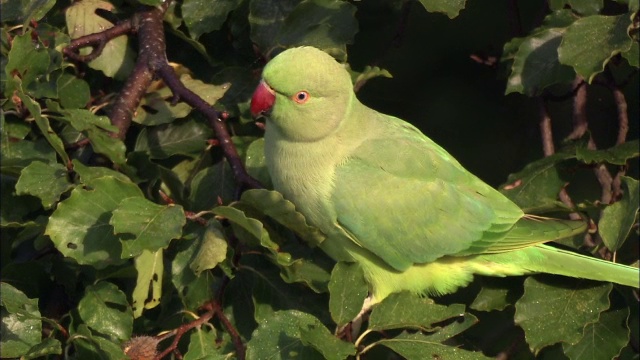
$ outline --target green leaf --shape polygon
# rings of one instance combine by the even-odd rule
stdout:
[[[598,14],[604,7],[604,0],[568,0],[569,4],[573,10],[583,16],[594,15]]]
[[[450,359],[465,360],[490,359],[479,352],[474,352],[443,344],[430,338],[429,336],[421,333],[411,333],[403,332],[394,338],[381,340],[375,344],[382,345],[391,349],[402,356],[404,359],[413,360],[419,360],[424,359],[427,353],[430,359]]]
[[[241,240],[251,245],[258,244],[272,251],[272,253],[277,253],[279,248],[278,244],[272,241],[268,233],[264,228],[261,222],[253,218],[247,216],[243,211],[233,207],[223,206],[219,206],[212,210],[217,215],[222,216],[230,221],[234,229],[234,234]]]
[[[465,306],[461,304],[453,304],[448,306],[436,304],[432,299],[418,296],[405,291],[400,293],[393,294],[386,298],[379,304],[373,307],[369,322],[369,330],[383,330],[405,328],[412,328],[432,331],[439,329],[432,324],[453,318],[463,317],[465,312]]]
[[[18,95],[35,120],[36,124],[45,138],[61,158],[64,164],[70,163],[70,159],[65,149],[62,141],[58,135],[54,131],[51,127],[48,118],[43,116],[42,115],[40,104],[30,97],[18,90]]]
[[[640,48],[639,43],[634,41],[632,44],[631,48],[627,51],[622,52],[622,56],[626,59],[631,66],[637,68],[640,66]]]
[[[614,252],[618,250],[636,227],[640,201],[639,181],[622,175],[621,182],[624,193],[622,199],[607,207],[603,211],[598,225],[600,234],[606,247]]]
[[[305,257],[296,259],[287,264],[280,264],[281,276],[286,283],[292,283],[299,282],[303,283],[317,293],[326,293],[328,290],[328,284],[330,280],[330,273],[331,269],[336,263],[317,248],[311,249],[306,245],[300,244],[300,248],[308,250]]]
[[[265,186],[265,188],[273,188],[266,163],[264,152],[264,138],[260,138],[251,142],[247,148],[244,155],[244,161],[247,172],[253,177]],[[237,141],[234,137],[234,143]]]
[[[331,279],[328,286],[330,294],[329,305],[331,316],[335,323],[340,327],[352,321],[359,313],[363,306],[364,300],[368,293],[368,287],[365,281],[363,271],[359,264],[355,263],[338,262],[331,273]]]
[[[114,10],[114,6],[109,2],[98,0],[82,0],[74,3],[66,9],[65,18],[70,37],[76,39],[82,36],[100,32],[114,26],[110,21],[98,15],[97,9],[110,12]],[[120,80],[124,80],[131,72],[134,66],[134,53],[128,42],[128,37],[124,34],[109,41],[105,46],[100,56],[88,63],[91,68],[101,71],[107,76]],[[85,55],[91,52],[91,48],[86,48],[81,51],[81,54]]]
[[[21,175],[16,185],[16,191],[18,195],[28,194],[40,198],[42,204],[45,209],[50,209],[59,199],[63,193],[73,188],[73,184],[69,182],[69,175],[65,166],[58,164],[49,165],[40,161],[34,161],[22,170]]]
[[[78,359],[97,360],[102,360],[106,359],[111,360],[129,360],[129,357],[125,355],[120,345],[121,341],[112,338],[108,339],[101,335],[92,333],[88,326],[84,324],[80,324],[75,331],[70,331],[70,338],[69,345],[73,345],[75,351],[75,355]]]
[[[202,271],[215,268],[220,263],[226,259],[227,253],[227,241],[222,231],[220,223],[215,220],[211,220],[204,233],[199,247],[192,261],[189,265],[192,270],[198,277]]]
[[[183,360],[224,360],[229,358],[229,357],[219,353],[219,349],[216,345],[219,341],[216,332],[206,327],[196,327],[189,337],[189,346],[187,351],[184,355]]]
[[[87,136],[89,138],[95,152],[105,155],[115,164],[122,166],[126,163],[126,159],[125,155],[126,149],[124,142],[120,139],[113,137],[104,130],[95,127],[87,130]]]
[[[291,12],[302,0],[255,0],[250,2],[249,7],[250,11],[248,19],[251,27],[251,41],[256,44],[263,54],[268,55],[275,44],[277,44],[277,38],[285,20]]]
[[[241,198],[241,201],[249,204],[288,228],[295,232],[312,246],[317,246],[327,237],[315,227],[308,225],[303,215],[295,210],[295,205],[289,201],[283,198],[282,194],[275,191],[260,189],[253,189],[244,192]]]
[[[34,359],[45,357],[48,355],[62,355],[62,347],[60,341],[56,339],[52,338],[45,338],[42,342],[31,347],[21,358],[21,360]]]
[[[122,200],[114,211],[109,223],[113,227],[116,234],[134,234],[134,239],[121,238],[122,246],[122,258],[129,258],[141,254],[143,250],[153,251],[167,247],[172,239],[179,238],[182,234],[182,228],[186,221],[185,215],[181,205],[162,205],[156,204],[142,197],[131,197]]]
[[[111,169],[107,167],[95,166],[90,167],[83,164],[76,159],[72,160],[72,161],[74,171],[80,176],[80,182],[90,187],[95,187],[95,181],[101,178],[109,176],[119,180],[125,183],[132,182],[126,175]],[[98,183],[99,183],[103,180],[99,180]]]
[[[65,73],[60,76],[57,81],[57,88],[58,96],[63,107],[69,109],[83,108],[90,102],[90,89],[87,82],[74,76]]]
[[[356,7],[348,2],[336,0],[304,0],[287,16],[277,40],[279,46],[285,48],[304,45],[311,45],[327,52],[339,60],[346,61],[346,44],[351,43],[358,29],[358,25],[355,16]]]
[[[536,353],[545,346],[561,342],[572,344],[578,343],[583,336],[583,330],[587,324],[596,322],[602,312],[609,308],[609,294],[612,289],[612,283],[600,283],[576,280],[573,286],[550,285],[539,280],[535,276],[526,278],[524,285],[524,295],[516,303],[515,323],[523,328],[527,342],[532,350]]]
[[[184,21],[188,28],[192,38],[197,39],[203,34],[220,29],[220,28],[227,18],[228,14],[239,6],[243,2],[239,0],[216,0],[212,1],[194,0],[185,0],[181,8]]]
[[[514,174],[510,174],[505,185],[500,186],[500,192],[505,195],[519,206],[527,213],[532,213],[543,210],[563,206],[557,199],[558,192],[565,186],[567,181],[564,177],[562,166],[562,161],[576,157],[568,153],[557,153],[555,154],[533,162],[526,165],[524,169],[519,172]]]
[[[138,318],[142,315],[143,309],[151,309],[160,304],[160,298],[162,294],[162,289],[164,270],[163,250],[159,249],[154,252],[147,250],[143,250],[141,254],[135,257],[135,266],[137,273],[136,285],[132,294],[132,309],[134,318]]]
[[[318,319],[308,314],[294,310],[278,311],[261,323],[255,331],[247,344],[247,360],[258,359],[342,359],[355,354],[355,349],[352,344],[345,343],[333,337]]]
[[[0,172],[4,175],[10,175],[19,176],[22,169],[34,161],[40,161],[51,164],[56,162],[56,153],[43,138],[38,139],[34,141],[26,140],[19,140],[11,139],[3,133],[0,143]]]
[[[346,44],[351,42],[358,29],[354,15],[356,10],[355,6],[347,2],[336,0],[289,0],[285,1],[265,0],[255,0],[250,2],[250,10],[249,21],[251,25],[251,38],[266,58],[271,58],[285,48],[304,45],[314,46],[327,52],[342,61],[346,61]]]
[[[586,163],[598,163],[605,162],[617,165],[626,165],[628,160],[640,156],[640,143],[637,139],[632,141],[626,142],[604,150],[589,150],[586,146],[578,147],[576,150],[576,155],[577,159]]]
[[[105,281],[101,281],[94,285],[88,286],[85,290],[85,294],[78,304],[78,312],[80,317],[87,326],[103,334],[122,340],[126,340],[131,337],[133,325],[133,315],[128,303],[126,295],[113,284]]]
[[[584,336],[579,342],[573,345],[563,344],[563,348],[566,355],[571,359],[579,360],[586,359],[614,359],[629,342],[630,332],[626,325],[629,312],[628,308],[619,309],[603,312],[597,322],[588,324],[584,329]]]
[[[626,32],[632,21],[627,14],[616,16],[607,16],[597,15],[581,18],[568,27],[558,50],[559,59],[561,63],[574,67],[575,71],[590,83],[597,74],[603,71],[605,66],[612,57],[631,48],[633,41]]]
[[[200,225],[190,224],[186,224],[185,238],[175,244],[178,248],[175,257],[171,260],[170,267],[170,281],[177,291],[177,293],[184,307],[189,310],[195,310],[205,302],[216,296],[215,293],[214,284],[217,280],[212,277],[211,272],[203,272],[198,276],[189,268],[192,260],[199,246],[199,242],[197,237],[201,237],[205,229]]]
[[[478,294],[469,308],[479,311],[484,311],[503,310],[507,307],[513,304],[514,296],[517,291],[516,287],[511,279],[492,278],[488,277],[482,279],[482,286]]]
[[[327,360],[340,360],[350,358],[348,357],[355,355],[356,349],[354,345],[348,342],[342,341],[329,332],[318,320],[314,318],[314,323],[300,326],[300,338],[304,344],[312,347],[319,351]]]
[[[377,66],[370,66],[366,65],[362,72],[357,72],[349,69],[352,79],[354,86],[354,91],[356,92],[369,80],[378,77],[392,78],[393,77],[389,71],[381,68]]]
[[[48,101],[47,106],[50,110],[60,112],[63,116],[58,119],[67,122],[77,131],[83,131],[91,129],[98,128],[113,132],[117,132],[118,128],[110,123],[110,119],[106,116],[100,116],[93,113],[89,110],[83,109],[60,109],[56,102]]]
[[[135,151],[146,151],[153,159],[164,159],[179,154],[193,157],[197,154],[202,152],[206,147],[206,141],[211,135],[211,129],[205,125],[195,121],[191,120],[189,121],[183,121],[152,127],[147,127],[142,130],[139,135],[135,147]]]
[[[189,201],[191,204],[190,210],[196,212],[209,210],[220,204],[227,204],[235,199],[237,189],[237,185],[230,167],[226,160],[222,160],[197,172],[193,178],[190,185]]]
[[[243,297],[250,293],[251,303],[254,308],[254,319],[259,323],[265,323],[277,310],[293,309],[314,315],[327,324],[332,322],[327,307],[327,296],[323,294],[317,294],[298,284],[291,285],[284,282],[276,265],[263,255],[252,255],[246,254],[242,257],[233,281],[234,287],[243,289]],[[239,311],[248,311],[245,304]],[[241,295],[236,294],[236,298]]]
[[[54,0],[34,1],[12,0],[2,1],[2,10],[0,17],[2,23],[25,23],[31,20],[38,21],[43,18],[48,11],[55,5],[56,1]]]
[[[8,283],[0,282],[0,288],[1,320],[2,324],[0,342],[0,356],[3,358],[10,358],[19,357],[27,353],[34,346],[38,345],[41,341],[42,323],[40,319],[40,313],[38,309],[38,299],[30,299],[22,292]]]
[[[11,43],[11,48],[8,54],[8,60],[5,66],[5,78],[7,82],[5,93],[12,93],[15,88],[24,89],[24,91],[30,94],[42,84],[47,76],[51,60],[48,52],[39,43],[32,41],[33,29],[28,29],[24,34],[16,36]],[[4,14],[5,5],[3,3],[3,9],[2,13]]]
[[[15,193],[15,179],[7,176],[0,176],[0,225],[5,226],[13,225],[22,227],[24,221],[29,221],[27,215],[40,208],[41,204],[38,199],[30,196],[17,196]],[[9,244],[9,241],[5,241],[4,244]]]
[[[531,96],[539,95],[542,91],[549,86],[560,83],[566,83],[572,81],[575,76],[574,72],[571,67],[559,63],[557,50],[565,30],[558,28],[551,28],[533,34],[524,39],[515,55],[505,94],[517,92]]]
[[[426,10],[430,12],[437,12],[442,13],[446,15],[451,19],[452,19],[458,16],[460,11],[465,8],[466,0],[419,0]]]
[[[61,202],[51,216],[47,225],[45,234],[49,236],[58,250],[65,256],[73,258],[80,264],[88,264],[100,269],[112,264],[122,263],[120,256],[122,247],[120,241],[113,233],[113,228],[109,223],[112,213],[118,206],[121,201],[130,197],[142,197],[141,191],[135,184],[123,181],[111,176],[106,176],[92,181],[93,189],[87,190],[80,188],[75,188],[68,199]]]

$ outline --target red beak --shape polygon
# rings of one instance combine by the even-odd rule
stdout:
[[[275,101],[275,94],[274,90],[269,87],[264,81],[261,81],[254,93],[251,100],[250,110],[253,117],[257,117],[266,113],[271,109]]]

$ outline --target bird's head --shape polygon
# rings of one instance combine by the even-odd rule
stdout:
[[[354,96],[350,75],[343,66],[327,53],[312,47],[299,47],[286,50],[271,60],[264,69],[261,81],[254,93],[251,102],[251,111],[254,116],[265,115],[267,119],[267,132],[270,126],[276,126],[283,136],[293,141],[317,141],[335,132],[346,117],[350,103]]]

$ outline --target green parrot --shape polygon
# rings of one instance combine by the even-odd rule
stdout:
[[[441,295],[451,293],[471,282],[475,274],[500,277],[539,273],[547,273],[609,282],[638,287],[639,269],[551,247],[543,243],[585,233],[585,222],[545,218],[526,214],[513,202],[462,167],[452,156],[409,123],[378,112],[364,105],[356,98],[350,76],[344,67],[326,53],[311,46],[287,49],[268,62],[250,103],[253,116],[266,115],[265,157],[274,188],[294,204],[310,223],[320,229],[328,237],[319,246],[336,261],[350,261],[360,263],[369,287],[368,306],[378,303],[392,293],[406,290],[421,295]]]

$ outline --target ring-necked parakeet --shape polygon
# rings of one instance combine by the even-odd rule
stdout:
[[[356,261],[362,266],[370,291],[370,304],[375,304],[392,293],[407,290],[419,294],[447,294],[471,282],[474,274],[501,276],[546,273],[611,282],[638,287],[639,275],[638,269],[554,248],[543,243],[583,233],[586,227],[584,222],[528,216],[513,202],[466,170],[447,152],[407,122],[378,112],[362,104],[355,96],[350,76],[344,67],[323,51],[308,46],[285,50],[267,64],[251,102],[252,114],[266,114],[265,157],[274,188],[295,204],[308,221],[328,236],[319,246],[336,261]]]

